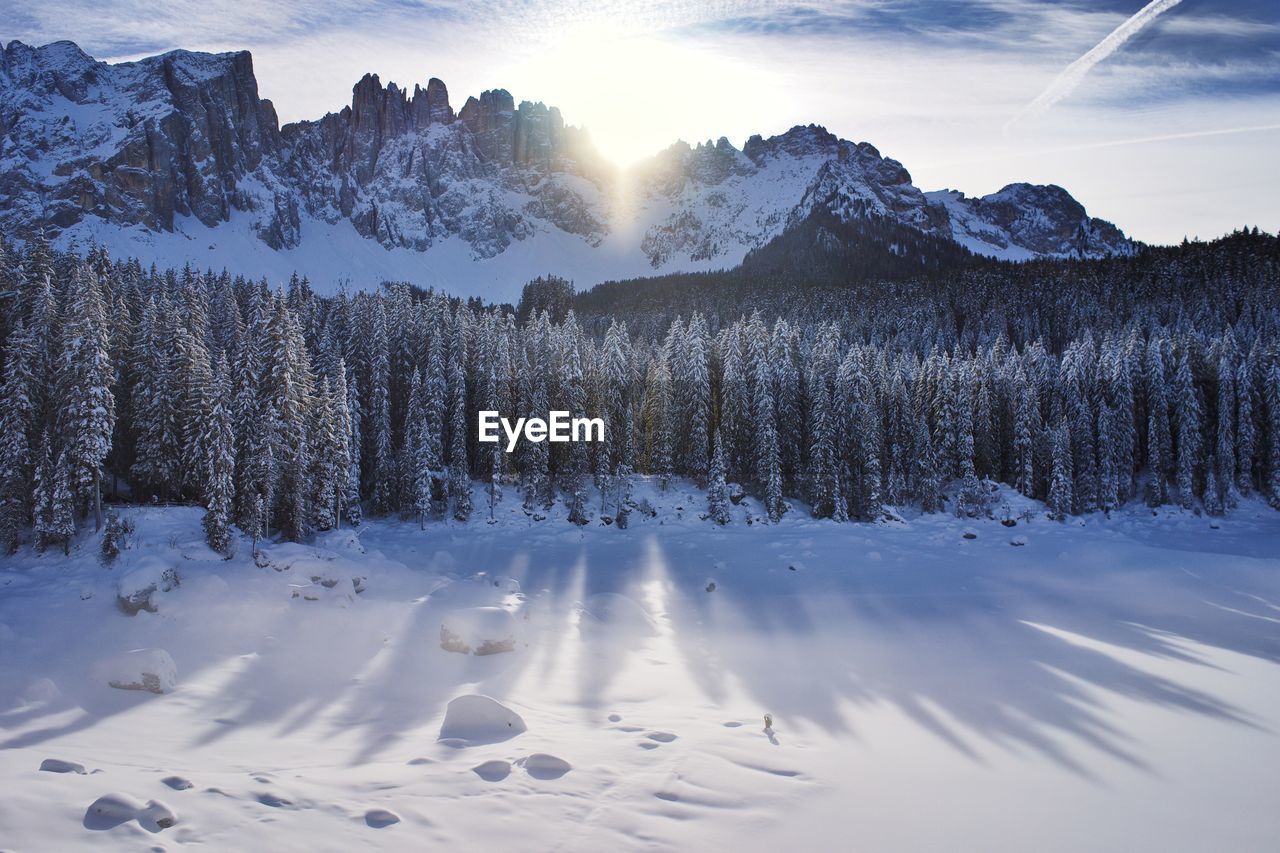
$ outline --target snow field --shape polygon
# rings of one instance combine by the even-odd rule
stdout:
[[[899,850],[1270,849],[1279,828],[1270,801],[1280,779],[1280,514],[1252,503],[1219,520],[1145,508],[1054,523],[1039,516],[1014,525],[909,514],[899,523],[845,525],[809,520],[799,505],[778,525],[744,524],[760,508],[747,498],[724,529],[697,519],[691,486],[677,483],[665,495],[643,480],[637,494],[655,503],[657,517],[636,516],[630,529],[529,521],[513,500],[502,503],[496,525],[371,521],[304,545],[267,543],[256,565],[242,540],[230,562],[204,547],[197,509],[126,509],[137,529],[114,568],[100,566],[91,533],[78,538],[72,560],[25,551],[0,563],[0,819],[5,850],[203,846],[207,849],[413,850],[428,846],[536,849],[829,849],[834,845]],[[483,607],[504,611],[519,626],[519,642],[503,654],[459,654],[440,647],[441,627]],[[179,676],[171,693],[112,689],[94,673],[99,661],[141,649],[166,650]],[[131,617],[117,604],[118,578],[142,565],[178,565],[182,583]],[[298,584],[327,594],[294,597]]]

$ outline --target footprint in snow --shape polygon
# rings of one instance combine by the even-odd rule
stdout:
[[[291,801],[277,796],[270,793],[264,792],[256,795],[255,798],[261,804],[274,808],[288,808],[293,805]]]
[[[651,732],[645,736],[654,741],[661,743],[670,743],[677,739],[677,735],[673,733],[657,731],[658,732]]]

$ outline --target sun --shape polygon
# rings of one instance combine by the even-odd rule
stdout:
[[[732,56],[711,49],[695,40],[650,33],[631,35],[607,24],[570,26],[543,49],[525,58],[513,71],[521,93],[530,93],[560,108],[567,123],[586,127],[601,154],[619,166],[628,166],[659,151],[681,138],[692,143],[724,132],[752,112],[751,88],[757,73]]]

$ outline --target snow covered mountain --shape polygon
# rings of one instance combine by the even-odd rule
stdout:
[[[0,54],[0,229],[23,238],[41,227],[61,245],[96,240],[119,254],[282,277],[297,269],[326,290],[345,278],[360,287],[395,278],[503,300],[537,274],[554,273],[588,284],[607,279],[732,267],[820,207],[840,218],[884,217],[931,235],[947,236],[977,253],[1012,259],[1130,253],[1135,246],[1112,224],[1093,218],[1060,187],[1016,184],[979,199],[951,191],[923,193],[905,168],[868,144],[845,141],[812,124],[766,139],[754,135],[739,151],[725,139],[692,147],[682,142],[623,173],[597,155],[585,131],[565,125],[557,108],[515,99],[505,90],[487,91],[454,110],[441,80],[407,91],[369,74],[355,85],[351,105],[320,119],[280,126],[271,102],[260,97],[249,53],[204,54],[179,51],[115,66],[95,61],[69,41],[36,48],[13,41]]]

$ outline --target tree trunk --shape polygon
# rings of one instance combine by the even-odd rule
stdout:
[[[102,520],[101,493],[100,480],[101,473],[99,468],[95,467],[94,472],[93,498],[94,500],[95,525],[95,532],[99,532],[101,528]]]

